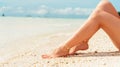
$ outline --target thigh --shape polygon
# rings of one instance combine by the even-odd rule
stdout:
[[[120,49],[120,19],[117,17],[107,12],[102,12],[102,13],[99,19],[101,20],[99,20],[100,22],[101,28],[107,33],[117,48]]]

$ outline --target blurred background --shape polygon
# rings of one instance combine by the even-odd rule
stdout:
[[[85,18],[89,16],[89,15],[94,9],[99,2],[101,0],[88,0],[90,1],[86,0],[0,0],[0,16],[7,16],[22,17],[35,17],[50,18]],[[118,11],[120,11],[120,6],[118,1],[120,0],[110,0]]]

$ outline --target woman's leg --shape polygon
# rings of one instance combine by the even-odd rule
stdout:
[[[114,44],[119,50],[120,52],[120,18],[117,17],[113,15],[106,12],[102,12],[102,13],[99,18],[102,19],[100,21],[100,25],[103,30],[107,33],[113,42]]]
[[[108,34],[113,41],[117,47],[118,48],[120,47],[119,43],[120,37],[119,35],[120,33],[119,29],[120,25],[120,19],[118,19],[118,17],[116,15],[109,13],[106,11],[101,10],[98,8],[96,8],[96,9],[85,23],[75,34],[60,47],[57,49],[53,51],[53,53],[41,56],[44,58],[52,58],[62,56],[68,55],[69,54],[69,50],[74,46],[79,43],[83,43],[88,41],[96,32],[98,30],[99,30],[100,27]],[[99,5],[98,6],[99,8]]]
[[[98,9],[103,10],[109,13],[115,15],[113,16],[119,17],[118,13],[117,12],[113,5],[107,0],[103,0],[97,5],[96,10]]]
[[[68,39],[70,40],[68,40],[59,47],[56,49],[51,53],[46,55],[42,55],[42,58],[52,58],[57,57],[64,56],[68,55],[71,48],[79,43],[82,43],[87,42],[90,38],[100,27],[97,20],[94,18],[90,18],[92,19],[87,20],[83,26],[70,38]]]
[[[110,2],[106,0],[102,0],[98,5],[97,4],[96,11],[100,10],[105,11],[117,17],[119,17],[118,13],[117,12],[113,6]],[[70,54],[74,54],[76,51],[80,50],[84,50],[88,49],[88,43],[86,42],[82,43],[81,43],[77,45],[72,47],[70,50]],[[92,14],[91,16],[93,16]],[[93,12],[93,14],[94,14],[94,13]]]

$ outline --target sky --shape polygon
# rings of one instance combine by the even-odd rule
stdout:
[[[3,13],[7,16],[31,16],[36,17],[34,16],[41,17],[64,17],[62,18],[67,17],[76,17],[74,18],[81,17],[85,17],[89,15],[95,8],[97,4],[98,4],[100,0],[0,0],[0,15],[4,14]],[[116,9],[120,11],[120,5],[118,4],[116,4],[120,2],[119,0],[109,0],[112,2]]]

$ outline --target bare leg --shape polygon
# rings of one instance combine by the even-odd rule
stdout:
[[[107,1],[103,0],[105,1],[101,1],[96,8],[96,11],[100,10],[105,11],[117,17],[119,17],[118,13],[117,12],[113,6],[110,2],[106,0]],[[86,42],[82,43],[81,43],[75,46],[73,46],[70,50],[70,54],[74,54],[76,51],[80,50],[84,50],[88,49],[88,43]],[[92,16],[93,16],[93,15],[92,14]]]
[[[87,50],[89,48],[88,43],[89,42],[81,42],[83,43],[79,43],[79,44],[74,46],[69,50],[69,54],[75,54],[77,51],[82,50]]]
[[[119,31],[120,25],[120,19],[114,16],[113,15],[106,12],[101,13],[103,14],[103,15],[102,14],[100,18],[103,20],[100,20],[100,24],[102,29],[107,33],[113,42],[116,47],[120,50],[120,29]],[[102,16],[104,15],[104,17]]]
[[[108,34],[113,41],[117,48],[120,49],[120,43],[119,39],[120,41],[120,35],[119,37],[120,31],[119,32],[120,24],[120,20],[117,16],[117,13],[116,12],[112,14],[112,12],[108,12],[104,10],[102,10],[98,8],[96,8],[96,9],[85,23],[75,34],[60,47],[57,49],[53,51],[53,53],[41,56],[44,58],[51,58],[63,56],[68,55],[71,48],[79,43],[84,43],[84,42],[88,43],[87,42],[96,32],[98,30],[101,28]],[[100,5],[97,6],[100,7]]]

